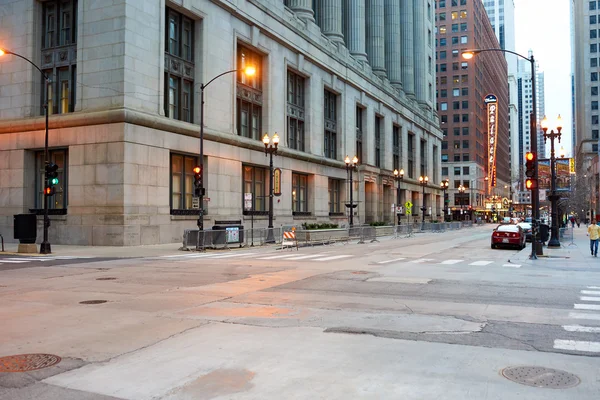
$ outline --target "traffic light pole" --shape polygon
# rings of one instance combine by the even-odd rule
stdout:
[[[538,249],[539,247],[539,254],[542,255],[542,250],[539,233],[540,218],[539,211],[539,190],[537,186],[538,180],[538,169],[539,161],[537,156],[538,154],[537,131],[537,115],[536,92],[536,87],[535,62],[533,54],[531,54],[529,59],[531,66],[532,98],[532,111],[530,119],[530,134],[531,152],[534,153],[535,160],[534,165],[534,174],[533,178],[536,183],[535,187],[531,192],[532,214],[533,229],[532,246],[531,253],[529,258],[533,260],[537,260]]]
[[[45,112],[45,141],[44,162],[45,166],[44,170],[44,192],[43,197],[44,207],[43,230],[43,240],[40,246],[40,254],[51,254],[51,245],[48,238],[48,231],[50,226],[50,222],[48,212],[48,207],[49,195],[45,193],[46,189],[49,185],[48,169],[49,163],[49,136],[48,127],[49,123],[48,100],[48,88],[47,86],[49,82],[47,75],[42,72],[42,74],[46,81],[45,96],[44,108]]]

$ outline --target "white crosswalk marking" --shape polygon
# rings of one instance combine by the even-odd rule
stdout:
[[[476,261],[471,263],[468,265],[479,266],[483,266],[491,264],[494,261]]]
[[[504,267],[519,268],[522,266],[518,264],[503,264],[502,266]]]
[[[569,340],[564,340],[556,339],[554,342],[554,348],[557,349],[568,350],[572,350],[584,352],[600,352],[600,342],[579,341]]]
[[[596,320],[600,320],[600,316],[599,314],[581,313],[574,312],[570,312],[569,314],[569,318],[580,319]]]
[[[254,254],[252,253],[229,253],[231,254],[217,255],[213,256],[215,257],[210,257],[213,259],[232,258],[235,257],[248,256]]]
[[[594,333],[600,333],[600,327],[591,327],[576,325],[565,325],[567,326],[563,326],[563,329],[570,332],[575,332]]]
[[[4,259],[3,262],[18,261],[16,262],[23,261],[48,261],[52,260],[51,258],[41,257],[37,257],[35,258],[12,258]]]
[[[574,309],[587,310],[600,310],[600,305],[594,304],[574,304]]]
[[[281,259],[283,258],[292,257],[295,255],[293,254],[287,254],[283,255],[278,255],[266,257],[260,257],[256,259],[263,260]]]
[[[586,288],[591,289],[600,289],[600,286],[589,286]]]
[[[600,295],[600,291],[583,290],[580,291],[581,294],[594,295]]]
[[[433,259],[429,259],[423,258],[421,259],[417,259],[412,261],[412,263],[422,263],[430,261],[433,261]]]
[[[328,253],[319,253],[317,254],[309,255],[297,256],[286,259],[289,260],[300,260],[314,258],[318,257],[322,257],[326,255]]]
[[[600,301],[600,297],[593,297],[581,296],[580,299],[582,301]]]
[[[2,262],[5,263],[25,263],[29,261],[23,260],[13,260],[3,259]]]
[[[327,261],[339,259],[343,258],[352,257],[352,255],[336,255],[338,256],[333,256],[321,258],[319,258],[313,259],[316,261]]]
[[[450,265],[458,263],[463,261],[465,260],[446,260],[440,263],[442,264],[446,264]]]
[[[385,264],[394,262],[406,259],[404,258],[397,258],[395,259],[387,260],[378,262],[378,264]]]

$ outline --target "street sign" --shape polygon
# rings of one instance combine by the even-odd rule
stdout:
[[[199,209],[199,197],[192,197],[192,209]]]
[[[402,206],[398,206],[397,208],[396,206],[396,213],[398,214],[402,214],[403,212],[403,208]]]
[[[408,215],[412,214],[412,206],[413,206],[412,202],[409,201],[405,202],[406,212],[407,216]]]
[[[248,211],[251,210],[252,210],[252,193],[244,193],[244,209]]]
[[[393,214],[396,208],[395,204],[393,203],[392,202],[391,209],[391,211]]]
[[[281,188],[282,172],[280,168],[276,168],[273,173],[273,195],[276,196],[281,196]]]

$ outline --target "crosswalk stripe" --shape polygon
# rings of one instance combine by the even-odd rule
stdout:
[[[600,297],[594,297],[580,296],[580,300],[583,301],[600,301]]]
[[[252,255],[254,253],[229,253],[231,254],[216,255],[213,257],[211,258],[213,259],[230,258],[244,256]]]
[[[600,295],[600,291],[583,290],[580,291],[581,294],[594,295]]]
[[[316,254],[309,255],[297,256],[286,259],[289,260],[300,260],[314,258],[318,257],[322,257],[326,255],[326,253],[320,253]]]
[[[440,263],[442,264],[454,264],[464,261],[462,260],[446,260],[442,262]]]
[[[433,261],[433,259],[427,259],[423,258],[421,259],[417,259],[412,261],[412,263],[423,263],[429,261]]]
[[[352,255],[338,255],[336,256],[331,256],[327,257],[319,258],[314,259],[314,261],[326,261],[339,259],[343,258],[352,257]]]
[[[569,314],[569,318],[580,319],[596,320],[600,320],[600,316],[599,314],[581,313],[574,312],[570,312]]]
[[[378,264],[385,264],[394,262],[406,259],[403,257],[401,258],[399,258],[388,260],[378,262]]]
[[[25,263],[29,261],[23,260],[11,260],[3,259],[2,262],[5,263]]]
[[[483,266],[491,264],[494,261],[476,261],[474,262],[469,264],[469,265],[478,266]]]
[[[256,259],[263,260],[281,259],[283,258],[292,257],[295,255],[293,254],[287,254],[283,255],[279,255],[266,257],[260,257]]]
[[[575,332],[594,333],[600,333],[600,327],[591,327],[576,325],[565,325],[567,326],[563,326],[563,329],[570,332]]]
[[[522,266],[518,264],[503,264],[502,266],[504,267],[519,268]]]
[[[3,262],[18,261],[16,262],[23,261],[48,261],[52,260],[51,258],[41,257],[37,257],[35,258],[11,258],[3,259]]]
[[[589,286],[586,288],[591,289],[600,289],[600,286]]]
[[[587,310],[600,310],[600,305],[594,304],[574,304],[574,309]]]
[[[556,339],[554,342],[554,349],[571,350],[585,352],[600,352],[600,342],[579,341],[569,340],[564,340]]]

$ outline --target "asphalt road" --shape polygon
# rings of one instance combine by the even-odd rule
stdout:
[[[118,258],[112,257],[98,257],[64,256],[57,256],[49,255],[45,256],[39,255],[32,256],[14,255],[2,255],[0,252],[0,271],[27,268],[47,267],[52,266],[58,266],[74,264],[91,263],[102,261],[116,260]]]
[[[380,399],[600,399],[600,261],[564,256],[528,261],[527,250],[490,250],[491,225],[440,234],[418,234],[409,238],[382,238],[379,242],[302,248],[298,251],[264,248],[202,253],[180,253],[137,259],[95,260],[58,260],[56,265],[45,262],[23,269],[0,270],[0,319],[6,322],[0,347],[0,355],[41,352],[60,355],[64,360],[55,366],[28,373],[0,373],[0,399],[252,399],[311,398],[344,399],[357,398]],[[575,387],[556,389],[520,385],[501,376],[504,367],[532,366],[566,371],[581,380]],[[84,300],[106,300],[103,304],[81,305]]]

